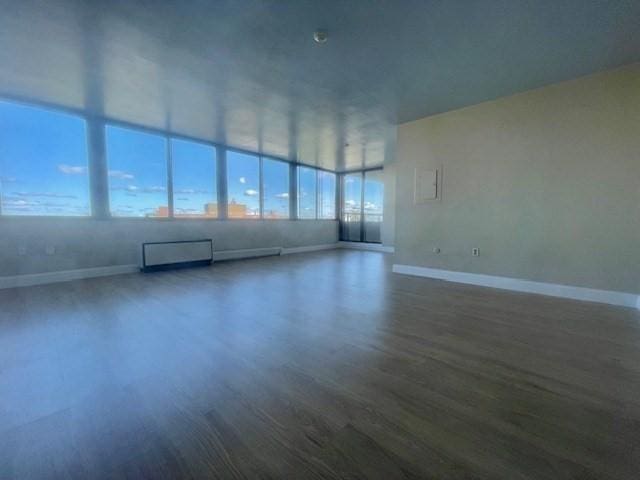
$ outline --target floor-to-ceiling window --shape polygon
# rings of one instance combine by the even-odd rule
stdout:
[[[97,218],[125,217],[194,219],[273,219],[336,220],[339,208],[336,202],[339,182],[336,173],[312,166],[294,165],[283,159],[272,158],[162,131],[86,116],[79,112],[25,105],[0,99],[0,216],[93,216]],[[360,192],[354,200],[354,213],[363,205]]]
[[[342,241],[352,241],[376,243],[381,243],[381,228],[383,216],[384,186],[382,174],[382,170],[371,170],[362,172],[349,173],[342,176],[342,186],[340,224],[340,236]]]
[[[383,174],[382,170],[373,170],[364,172],[363,215],[363,241],[368,242],[377,243],[381,243],[381,229],[383,217],[383,207],[384,191]]]

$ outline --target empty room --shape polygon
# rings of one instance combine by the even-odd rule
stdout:
[[[97,479],[377,479],[632,480],[640,478],[640,0],[0,0],[0,480]]]

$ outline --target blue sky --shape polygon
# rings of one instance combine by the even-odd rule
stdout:
[[[314,169],[303,167],[298,167],[298,214],[299,218],[316,218],[316,191],[317,185],[316,174],[316,170]]]
[[[266,158],[263,158],[263,181],[264,185],[263,200],[264,204],[263,208],[265,217],[272,216],[289,217],[289,166],[287,163]]]
[[[183,215],[204,214],[206,203],[217,203],[216,166],[216,149],[208,145],[183,140],[171,139],[173,174],[174,209],[175,216]]]
[[[110,205],[111,215],[128,217],[137,216],[154,216],[160,207],[168,207],[167,178],[167,146],[166,139],[162,136],[135,130],[131,130],[113,126],[108,126],[106,130],[106,146],[107,150]]]
[[[260,189],[259,184],[259,158],[255,156],[233,151],[227,151],[227,194],[229,203],[243,204],[247,206],[247,214],[253,216],[259,216]]]
[[[90,215],[89,184],[87,172],[86,127],[83,119],[67,114],[0,101],[0,187],[2,194],[2,214],[10,215]]]

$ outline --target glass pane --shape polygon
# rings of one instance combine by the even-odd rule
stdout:
[[[319,218],[324,219],[336,219],[336,201],[335,197],[336,193],[336,175],[332,173],[323,171],[318,171],[318,181],[319,185],[318,190],[318,196]]]
[[[227,177],[228,199],[228,218],[236,219],[239,218],[260,218],[260,197],[259,174],[259,157],[233,151],[227,151]]]
[[[305,167],[298,167],[298,217],[302,219],[316,219],[316,169]]]
[[[67,114],[0,101],[0,184],[2,215],[13,215],[87,216],[91,214],[89,187],[86,125],[83,119]]]
[[[375,171],[370,171],[365,173],[364,197],[364,232],[365,236],[364,241],[369,242],[381,242],[381,228],[383,217],[383,207],[384,191],[383,174],[380,169]]]
[[[263,217],[266,219],[276,219],[289,218],[289,165],[284,162],[263,158]]]
[[[342,209],[341,236],[343,240],[350,241],[361,241],[361,234],[360,236],[361,226],[360,222],[361,218],[362,173],[349,174],[344,176],[344,189]]]
[[[218,216],[216,177],[216,148],[207,145],[189,141],[171,139],[173,174],[174,216],[179,217],[203,217],[214,218]]]
[[[167,171],[167,162],[166,139],[161,136],[139,131],[112,126],[107,126],[106,135],[110,205],[111,215],[121,217],[168,217]]]

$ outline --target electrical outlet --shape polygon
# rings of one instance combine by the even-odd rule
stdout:
[[[54,245],[47,245],[45,248],[45,253],[48,255],[54,255],[56,250]]]
[[[478,247],[474,247],[473,249],[472,247],[472,255],[477,257],[478,256],[480,255],[480,251]]]
[[[27,248],[24,246],[19,246],[18,249],[18,255],[21,256],[25,256],[27,253]]]

